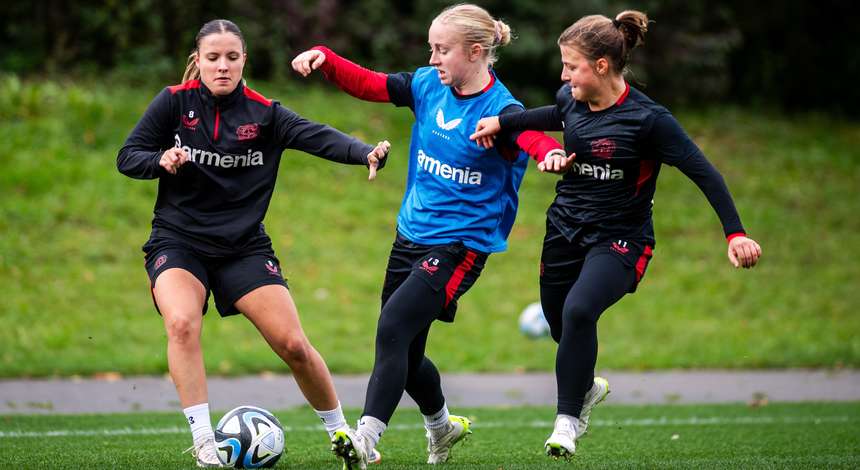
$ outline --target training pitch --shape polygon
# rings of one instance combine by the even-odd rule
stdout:
[[[634,406],[602,405],[594,411],[588,435],[578,442],[576,456],[570,461],[554,461],[543,455],[543,443],[551,429],[554,410],[546,407],[476,408],[451,410],[474,419],[474,433],[465,443],[454,448],[448,468],[526,469],[546,468],[860,468],[860,403],[792,404],[684,405]],[[190,445],[190,433],[179,413],[143,413],[115,415],[0,416],[0,447],[3,451],[3,466],[17,468],[195,468],[192,457],[181,452]],[[341,468],[329,451],[326,437],[314,413],[306,407],[274,412],[285,426],[287,451],[275,468],[314,469]],[[398,410],[380,445],[384,460],[378,470],[427,468],[424,432],[416,409]],[[357,419],[359,410],[346,410],[349,420]],[[215,423],[222,413],[215,412],[212,419]]]

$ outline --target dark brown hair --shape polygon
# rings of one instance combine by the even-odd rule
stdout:
[[[563,32],[558,39],[558,44],[574,47],[589,60],[593,62],[602,57],[608,60],[613,70],[623,73],[633,49],[643,43],[644,36],[647,31],[648,19],[646,14],[636,10],[628,10],[620,13],[613,19],[600,15],[592,15],[581,18]]]
[[[246,43],[239,27],[231,21],[224,19],[217,19],[208,22],[202,26],[195,38],[195,46],[193,50],[189,55],[187,65],[182,80],[183,83],[189,80],[200,78],[199,70],[195,62],[198,54],[200,42],[203,38],[211,34],[224,33],[231,33],[236,35],[240,40],[242,44],[242,51],[246,52]]]

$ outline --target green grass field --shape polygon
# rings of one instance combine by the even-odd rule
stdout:
[[[542,454],[542,446],[551,429],[554,410],[548,408],[484,409],[454,410],[474,418],[474,434],[454,451],[451,468],[520,469],[551,468],[752,468],[857,468],[860,464],[860,403],[841,404],[778,404],[754,409],[744,405],[694,406],[669,405],[644,407],[603,405],[594,412],[588,435],[579,441],[575,457],[569,462],[552,460]],[[190,434],[179,413],[155,414],[66,416],[0,416],[0,444],[5,468],[194,468],[190,455],[181,453],[190,443]],[[327,449],[326,436],[313,412],[304,408],[276,413],[286,428],[287,452],[275,468],[318,469],[340,468]],[[401,410],[396,414],[379,447],[383,454],[381,469],[426,469],[426,443],[417,410]],[[358,412],[351,410],[347,416],[354,417]]]
[[[751,271],[735,270],[727,263],[721,226],[699,190],[674,168],[663,168],[655,201],[657,245],[653,262],[639,291],[607,311],[600,323],[600,369],[799,367],[860,367],[860,290],[860,216],[856,185],[860,178],[860,126],[816,116],[791,117],[725,108],[677,114],[680,120],[727,179],[749,233],[760,242],[765,253],[760,266]],[[62,85],[52,82],[28,83],[0,76],[0,164],[0,280],[4,326],[0,331],[0,377],[90,374],[162,374],[166,369],[164,330],[152,307],[140,247],[148,236],[156,183],[125,178],[114,169],[117,150],[161,84],[141,89],[112,84]],[[356,101],[327,87],[259,84],[252,85],[309,118],[332,124],[371,142],[387,138],[394,144],[391,161],[376,181],[368,184],[364,168],[342,166],[294,152],[286,152],[266,225],[290,282],[306,331],[334,372],[360,372],[370,370],[380,290],[404,182],[411,116],[408,110]],[[492,256],[478,284],[462,300],[456,324],[434,326],[428,352],[443,371],[499,371],[550,370],[556,351],[550,341],[529,341],[517,332],[516,317],[526,305],[538,299],[537,268],[546,208],[553,196],[555,177],[538,173],[532,165],[521,190],[521,210],[506,253]],[[205,360],[210,373],[236,374],[285,370],[248,321],[235,317],[225,321],[209,314],[204,327]]]

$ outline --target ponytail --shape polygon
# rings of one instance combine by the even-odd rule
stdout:
[[[188,56],[187,64],[182,78],[182,83],[200,78],[200,73],[196,63],[198,52],[196,49]]]
[[[648,18],[644,13],[633,10],[626,10],[616,16],[613,23],[622,34],[624,47],[622,54],[624,60],[624,64],[626,64],[633,49],[644,43],[644,36],[648,29]]]

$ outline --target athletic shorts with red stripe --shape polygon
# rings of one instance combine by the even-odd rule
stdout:
[[[460,242],[447,245],[422,245],[414,243],[403,237],[398,233],[392,247],[382,293],[382,305],[384,306],[392,295],[410,275],[420,278],[430,286],[435,293],[444,289],[445,301],[437,319],[446,322],[453,322],[457,307],[457,300],[474,284],[484,267],[488,254],[468,249]]]

